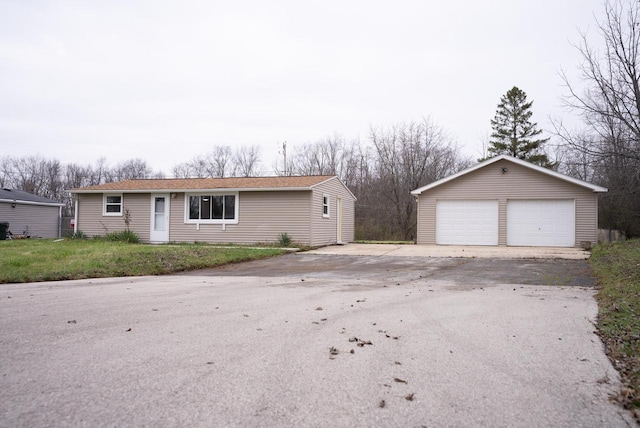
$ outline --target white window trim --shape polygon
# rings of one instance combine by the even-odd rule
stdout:
[[[330,218],[330,211],[331,213],[330,204],[330,199],[331,201],[330,195],[326,194],[323,194],[322,197],[322,217],[325,218]],[[327,209],[327,213],[325,215],[324,210],[325,205],[324,201],[326,197],[327,202],[326,205]]]
[[[123,214],[124,201],[123,194],[121,193],[106,193],[104,194],[103,195],[103,216],[114,216],[121,217]],[[119,196],[120,198],[120,211],[118,212],[107,212],[107,197],[111,197],[112,196]],[[117,205],[115,204],[108,204],[111,205]]]
[[[193,193],[185,193],[184,200],[184,224],[238,224],[239,212],[239,192],[195,192]],[[234,219],[189,219],[189,198],[193,196],[235,196]]]

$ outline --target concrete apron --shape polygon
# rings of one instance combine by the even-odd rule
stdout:
[[[513,259],[570,259],[581,260],[590,258],[590,252],[575,248],[547,247],[511,247],[489,246],[451,246],[429,245],[404,245],[382,244],[349,244],[324,247],[304,253],[307,254],[323,254],[344,255],[377,256],[422,257],[449,258],[490,258]]]

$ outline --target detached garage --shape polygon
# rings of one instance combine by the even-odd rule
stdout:
[[[606,189],[506,155],[502,155],[485,161],[465,170],[410,192],[418,199],[418,221],[417,244],[456,245],[490,245],[576,247],[595,244],[597,239],[597,194]]]

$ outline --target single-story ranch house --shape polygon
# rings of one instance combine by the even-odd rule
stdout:
[[[50,199],[46,198],[23,191],[13,189],[3,188],[0,191],[0,222],[8,222],[10,230],[14,236],[27,236],[37,238],[59,238],[61,233],[61,215],[63,204]]]
[[[482,245],[588,247],[597,243],[598,211],[598,193],[608,191],[606,189],[506,155],[492,158],[460,172],[412,191],[418,201],[417,228],[417,244],[458,245]]]
[[[76,195],[75,229],[91,237],[125,229],[125,218],[129,217],[130,229],[138,233],[142,241],[154,243],[177,242],[239,243],[244,244],[277,242],[281,233],[287,233],[295,243],[314,246],[351,242],[354,238],[354,213],[355,197],[337,176],[286,176],[281,177],[163,179],[128,180],[69,190]]]

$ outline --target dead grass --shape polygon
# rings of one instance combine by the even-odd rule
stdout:
[[[596,296],[599,306],[598,331],[605,345],[607,353],[614,366],[620,373],[624,387],[616,399],[625,407],[632,411],[637,421],[640,422],[640,240],[631,240],[607,245],[600,245],[594,248],[591,260],[591,264],[597,276],[600,290]]]

